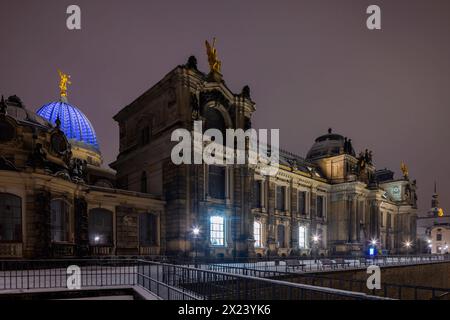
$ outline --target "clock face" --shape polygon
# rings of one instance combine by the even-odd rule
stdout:
[[[392,198],[393,196],[394,200],[400,200],[401,197],[400,186],[393,186],[391,190]]]

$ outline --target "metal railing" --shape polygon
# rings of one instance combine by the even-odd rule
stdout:
[[[381,285],[381,290],[371,289],[370,291],[367,287],[366,281],[362,280],[340,278],[333,275],[317,273],[304,273],[284,271],[267,270],[263,270],[241,266],[234,266],[227,264],[210,264],[201,266],[210,270],[222,272],[268,278],[297,283],[301,283],[319,287],[334,288],[349,291],[365,293],[369,295],[395,299],[434,300],[439,300],[450,299],[450,288],[443,288],[424,286],[401,284],[387,283],[383,281]]]
[[[74,265],[80,267],[81,275],[81,289],[97,287],[105,288],[117,286],[137,286],[145,289],[163,299],[172,300],[195,300],[200,299],[219,300],[258,300],[277,299],[288,300],[292,299],[317,300],[329,299],[338,300],[384,299],[379,297],[374,297],[367,294],[271,279],[261,278],[248,275],[235,274],[218,271],[198,269],[185,266],[135,259],[68,259],[64,260],[32,260],[0,261],[0,294],[5,293],[24,292],[28,289],[66,289],[70,274],[67,274],[67,267]]]
[[[238,267],[262,271],[266,271],[269,275],[271,271],[278,272],[288,272],[292,271],[299,272],[308,272],[350,269],[365,268],[370,265],[387,266],[421,264],[450,261],[450,255],[391,255],[389,256],[367,257],[341,256],[322,257],[316,259],[309,257],[268,258],[258,259],[244,258],[231,260],[209,259],[198,259],[196,262],[191,259],[183,259],[173,260],[168,257],[163,258],[159,257],[159,261],[169,261],[172,263],[197,266],[201,266],[205,269],[207,265],[218,264],[234,267]],[[296,261],[296,265],[291,264]]]
[[[373,297],[364,293],[360,293],[336,289],[313,286],[305,284],[295,283],[240,274],[234,274],[218,271],[199,269],[183,266],[163,263],[144,261],[140,260],[138,271],[138,283],[152,292],[156,293],[158,283],[167,285],[173,287],[179,288],[179,293],[196,299],[219,300],[298,300],[374,300],[385,299],[380,297]],[[144,282],[151,279],[155,280],[153,285]],[[164,287],[158,293],[164,292]],[[172,298],[166,295],[167,298]]]

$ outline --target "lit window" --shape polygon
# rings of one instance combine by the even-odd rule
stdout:
[[[307,235],[307,230],[305,226],[299,226],[299,248],[307,248],[307,241],[306,243]]]
[[[255,242],[255,247],[262,247],[261,233],[262,229],[261,223],[257,221],[255,221],[254,224],[254,234],[253,234]]]
[[[224,224],[224,218],[220,216],[212,216],[210,219],[210,240],[212,245],[219,246],[223,246],[225,241]]]

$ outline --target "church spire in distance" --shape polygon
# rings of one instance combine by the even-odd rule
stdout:
[[[431,211],[435,216],[442,217],[444,214],[443,209],[439,207],[439,199],[437,191],[437,184],[435,180],[434,185],[434,193],[432,196],[431,207]]]

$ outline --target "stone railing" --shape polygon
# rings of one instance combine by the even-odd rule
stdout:
[[[15,257],[22,257],[22,243],[0,243],[0,257],[8,258]]]
[[[139,254],[142,255],[159,255],[160,253],[160,248],[157,246],[143,246],[139,247]]]
[[[75,255],[75,245],[71,244],[57,243],[53,243],[52,246],[52,253],[54,257],[70,257]]]
[[[110,255],[114,255],[114,247],[112,246],[92,246],[91,245],[90,250],[91,255],[98,256]]]

